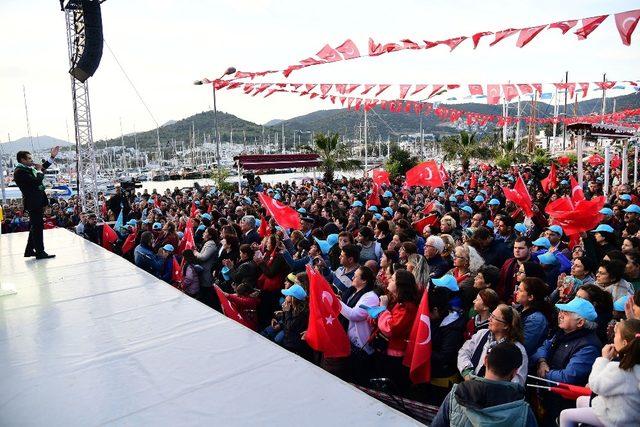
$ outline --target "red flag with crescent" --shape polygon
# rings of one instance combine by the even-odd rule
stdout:
[[[259,200],[269,213],[281,227],[293,229],[297,230],[301,228],[300,220],[298,212],[294,209],[275,200],[263,193],[258,193]]]
[[[347,357],[350,353],[350,341],[339,320],[341,309],[340,301],[331,288],[329,284],[321,273],[307,265],[306,270],[309,280],[309,320],[305,338],[308,345],[315,350],[324,353],[324,357]]]
[[[624,45],[631,45],[631,36],[635,29],[640,19],[640,9],[631,11],[615,14],[615,20],[617,28]]]
[[[117,233],[106,223],[104,223],[102,229],[102,246],[106,249],[113,252],[113,246],[118,239]]]
[[[184,232],[184,235],[179,244],[176,253],[181,254],[185,250],[190,249],[192,250],[196,248],[193,232],[193,225],[190,217],[187,221]]]
[[[251,329],[251,327],[240,314],[236,308],[228,299],[224,292],[217,285],[213,285],[220,302],[223,314],[229,318]]]
[[[583,189],[572,175],[570,179],[571,187],[571,198],[574,203],[576,203],[580,201],[585,199],[585,197]]]
[[[379,185],[390,185],[389,174],[388,172],[382,169],[374,169],[373,172],[373,182]]]
[[[425,383],[429,382],[431,378],[431,361],[432,347],[431,332],[430,315],[428,299],[428,291],[424,290],[422,297],[411,331],[403,362],[405,366],[409,367],[411,380],[414,384]]]
[[[557,188],[558,183],[557,180],[557,173],[556,168],[554,163],[552,163],[550,169],[549,173],[547,177],[541,180],[541,185],[543,190],[547,193],[551,190]]]
[[[125,255],[135,247],[135,242],[137,234],[137,228],[133,228],[133,229],[127,237],[124,242],[122,248],[122,254]]]
[[[415,186],[443,187],[443,181],[441,177],[439,168],[436,162],[431,160],[419,164],[406,172],[406,184],[408,187]]]
[[[506,199],[511,201],[524,211],[525,214],[528,218],[533,216],[532,204],[532,200],[530,196],[527,188],[520,174],[517,179],[513,189],[509,189],[508,187],[503,187],[503,191]]]
[[[372,191],[366,201],[366,207],[367,209],[372,206],[377,206],[381,205],[380,194],[379,195],[380,190],[378,184],[374,182],[372,185]]]

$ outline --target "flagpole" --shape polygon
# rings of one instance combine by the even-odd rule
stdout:
[[[624,184],[628,184],[628,141],[623,142],[622,157],[623,155],[622,164],[622,181],[620,181]]]
[[[576,148],[577,158],[578,178],[578,182],[581,188],[583,184],[583,138],[582,131],[578,131],[577,138]]]
[[[368,144],[368,136],[367,129],[368,125],[367,118],[367,110],[368,109],[364,108],[364,137],[365,159],[365,178],[369,177],[368,176],[368,148],[367,150]]]
[[[517,107],[517,116],[516,133],[515,144],[515,148],[518,149],[520,145],[520,129],[521,109],[520,96],[518,96]]]
[[[566,115],[567,105],[567,87],[565,87],[564,100],[563,120],[564,125],[563,130],[563,135],[562,150],[564,151],[566,148],[566,132],[567,130],[566,125],[566,121],[567,113]],[[568,71],[566,71],[565,76],[565,86],[568,82]]]
[[[634,148],[634,189],[637,185],[638,179],[638,147],[637,142]]]
[[[610,146],[606,146],[604,151],[605,155],[604,182],[604,195],[608,197],[609,193],[609,185],[610,163]]]

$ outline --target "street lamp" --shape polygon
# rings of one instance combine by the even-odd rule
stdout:
[[[232,74],[236,72],[236,67],[228,67],[224,73],[217,79],[212,83],[213,97],[214,124],[214,128],[216,143],[216,163],[218,171],[220,171],[220,135],[218,129],[217,116],[216,97],[216,93],[215,82],[223,78],[224,76]],[[202,85],[205,83],[201,80],[194,81],[194,85]]]

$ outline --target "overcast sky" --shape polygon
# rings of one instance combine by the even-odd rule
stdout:
[[[351,37],[364,52],[368,36],[379,42],[397,41],[403,38],[437,40],[488,30],[526,27],[563,20],[619,12],[639,8],[639,1],[553,0],[519,1],[435,0],[355,1],[335,0],[308,2],[281,0],[107,0],[102,6],[104,37],[160,124],[211,109],[212,100],[210,87],[193,86],[192,81],[205,77],[215,78],[231,65],[243,70],[279,69],[313,55],[326,43],[336,46]],[[559,82],[569,70],[569,81],[599,81],[605,71],[610,80],[639,80],[640,28],[635,31],[631,47],[622,46],[614,21],[611,15],[586,41],[578,41],[574,34],[561,35],[560,30],[546,30],[523,49],[515,48],[516,35],[491,48],[486,38],[475,51],[467,40],[451,54],[444,45],[429,50],[409,51],[315,67],[292,74],[292,82],[425,83],[458,83]],[[53,0],[0,0],[0,141],[27,136],[22,86],[26,88],[32,135],[48,135],[67,139],[67,127],[73,136],[73,123],[64,14]],[[125,133],[151,129],[156,126],[124,76],[106,45],[99,70],[89,81],[95,139],[120,136],[120,120]],[[218,109],[258,123],[292,117],[332,106],[329,102],[276,94],[266,99],[248,97],[241,93],[218,91]]]

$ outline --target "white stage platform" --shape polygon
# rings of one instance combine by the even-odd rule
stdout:
[[[65,230],[45,230],[45,248],[58,256],[51,260],[26,259],[22,257],[28,233],[9,234],[0,236],[0,287],[15,285],[17,294],[0,297],[0,426],[147,425],[151,426],[216,425],[337,425],[341,426],[408,425],[416,422],[183,294],[119,257]]]

